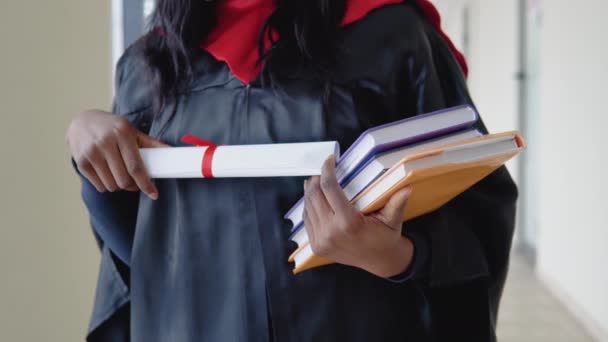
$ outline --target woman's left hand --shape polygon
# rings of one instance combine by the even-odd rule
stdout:
[[[413,258],[414,247],[411,241],[401,234],[403,212],[410,192],[409,188],[402,189],[392,196],[383,209],[368,215],[363,215],[349,202],[337,181],[335,167],[335,157],[331,156],[324,162],[321,176],[314,176],[304,182],[305,200],[304,221],[312,250],[315,254],[335,261],[339,263],[360,268],[381,277],[390,277],[404,272],[409,266]]]

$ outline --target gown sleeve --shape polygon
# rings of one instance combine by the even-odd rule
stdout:
[[[432,214],[414,221],[404,224],[404,231],[425,233],[430,241],[430,256],[429,281],[431,285],[453,284],[462,282],[481,276],[487,275],[495,282],[504,282],[515,224],[516,202],[518,194],[516,186],[506,168],[503,166],[443,207]],[[431,27],[426,27],[425,34],[419,36],[414,53],[405,56],[403,70],[399,73],[406,78],[398,82],[405,87],[403,95],[395,94],[393,100],[400,112],[419,114],[457,105],[468,104],[474,106],[469,94],[463,74],[453,55],[441,37]],[[483,134],[489,133],[481,118],[475,126]]]
[[[461,303],[456,303],[459,292],[473,307],[475,302],[495,322],[499,301],[506,277],[511,244],[514,231],[517,189],[506,168],[502,167],[436,211],[403,224],[403,234],[411,237],[415,245],[415,255],[413,263],[405,274],[395,277],[393,281],[416,279],[428,290],[430,300],[441,317],[459,317],[456,313],[446,314],[451,310],[462,310]],[[367,27],[362,27],[359,42],[366,40],[365,35],[376,35],[368,40],[370,45],[382,43],[382,53],[374,52],[372,57],[364,56],[364,68],[358,68],[359,78],[365,80],[358,87],[363,97],[367,95],[370,101],[360,100],[381,108],[383,113],[390,113],[388,118],[382,119],[393,121],[454,106],[467,104],[473,106],[462,71],[446,43],[436,30],[418,14],[413,5],[398,5],[371,16]],[[481,118],[475,127],[484,134],[488,132]]]
[[[127,267],[130,263],[130,257],[133,237],[135,230],[136,217],[139,200],[139,193],[123,191],[100,193],[95,188],[83,175],[79,173],[77,167],[73,165],[81,178],[81,195],[89,214],[91,225],[100,248],[108,247],[112,255],[117,258]],[[149,126],[149,121],[146,114],[149,106],[138,99],[142,98],[143,94],[136,93],[128,99],[121,95],[127,91],[134,92],[128,88],[133,85],[130,56],[132,52],[128,50],[118,63],[116,70],[116,93],[112,107],[112,113],[124,117],[139,130],[147,133]]]
[[[87,341],[129,341],[130,263],[130,258],[134,235],[140,194],[135,192],[119,191],[112,193],[101,193],[81,174],[74,163],[72,163],[81,180],[81,196],[88,211],[91,227],[101,252],[101,259],[94,305],[88,328]],[[127,50],[119,62],[116,69],[116,92],[111,111],[128,119],[137,129],[146,132],[149,125],[147,111],[149,107],[145,103],[145,88],[139,87],[142,91],[133,92],[136,83],[133,79],[131,50]],[[127,91],[131,92],[135,96],[123,96]]]

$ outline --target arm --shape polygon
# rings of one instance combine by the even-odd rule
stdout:
[[[90,221],[100,247],[106,246],[121,260],[128,265],[130,261],[131,247],[134,231],[140,190],[154,198],[158,196],[155,185],[145,172],[138,148],[145,147],[165,146],[142,132],[145,128],[146,108],[133,110],[129,103],[125,101],[127,86],[132,87],[132,81],[125,77],[125,58],[123,57],[117,68],[117,90],[112,113],[97,111],[85,111],[75,118],[68,129],[67,139],[73,159],[73,164],[80,177],[82,185],[82,197],[90,215]]]
[[[506,276],[511,242],[513,235],[517,189],[504,166],[437,211],[403,224],[402,233],[413,240],[415,254],[409,269],[391,280],[405,282],[413,279],[424,288],[433,307],[434,315],[454,319],[461,318],[463,307],[456,302],[457,292],[472,303],[481,303],[466,308],[489,316],[495,322],[499,299]],[[358,25],[351,27],[350,38],[345,44],[345,51],[355,51],[342,61],[340,72],[351,89],[361,118],[369,127],[396,120],[453,106],[473,103],[469,95],[463,73],[446,44],[433,27],[420,16],[414,4],[408,3],[386,7],[376,11]],[[477,126],[481,132],[488,133],[481,119]],[[467,284],[484,291],[469,291]]]
[[[98,191],[89,180],[79,173],[81,181],[81,195],[84,203],[89,213],[90,223],[100,248],[107,246],[117,258],[118,257],[124,264],[129,265],[131,252],[132,242],[134,236],[136,216],[140,194],[133,192],[122,191],[118,192],[107,192],[103,193]]]
[[[517,189],[506,168],[502,167],[486,178],[435,212],[403,224],[403,234],[417,234],[428,242],[428,264],[425,270],[425,284],[441,293],[468,283],[487,288],[486,294],[490,309],[491,320],[495,323],[498,305],[506,277],[509,257],[514,230]],[[461,104],[472,104],[462,72],[448,47],[436,31],[423,23],[419,31],[408,32],[407,39],[401,41],[401,64],[393,82],[395,91],[386,97],[387,107],[392,108],[396,118],[406,115],[415,115]],[[483,133],[488,132],[481,119],[476,128]],[[440,295],[434,298],[445,298],[435,304],[444,303],[451,297]]]

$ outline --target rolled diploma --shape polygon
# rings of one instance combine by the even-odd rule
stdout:
[[[214,178],[227,177],[272,177],[320,175],[323,162],[332,154],[339,158],[339,144],[334,141],[322,142],[296,143],[247,145],[219,145],[213,155],[211,167]],[[147,170],[152,178],[204,178],[202,174],[202,162],[205,151],[208,147],[169,147],[165,148],[141,148],[140,152]]]

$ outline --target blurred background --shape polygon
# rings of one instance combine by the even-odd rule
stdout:
[[[499,341],[608,341],[608,179],[606,131],[608,123],[605,95],[608,76],[608,25],[605,20],[608,4],[605,0],[437,0],[446,29],[468,58],[471,71],[468,85],[490,131],[522,130],[530,149],[509,167],[520,185],[521,195],[517,234],[508,282],[499,319]],[[70,119],[82,109],[111,107],[113,65],[124,48],[142,32],[145,13],[153,7],[152,1],[138,0],[86,1],[62,0],[48,1],[1,0],[0,5],[0,100],[2,120],[0,127],[0,272],[0,341],[83,341],[93,300],[99,257],[79,195],[79,185],[70,165],[64,137]]]

